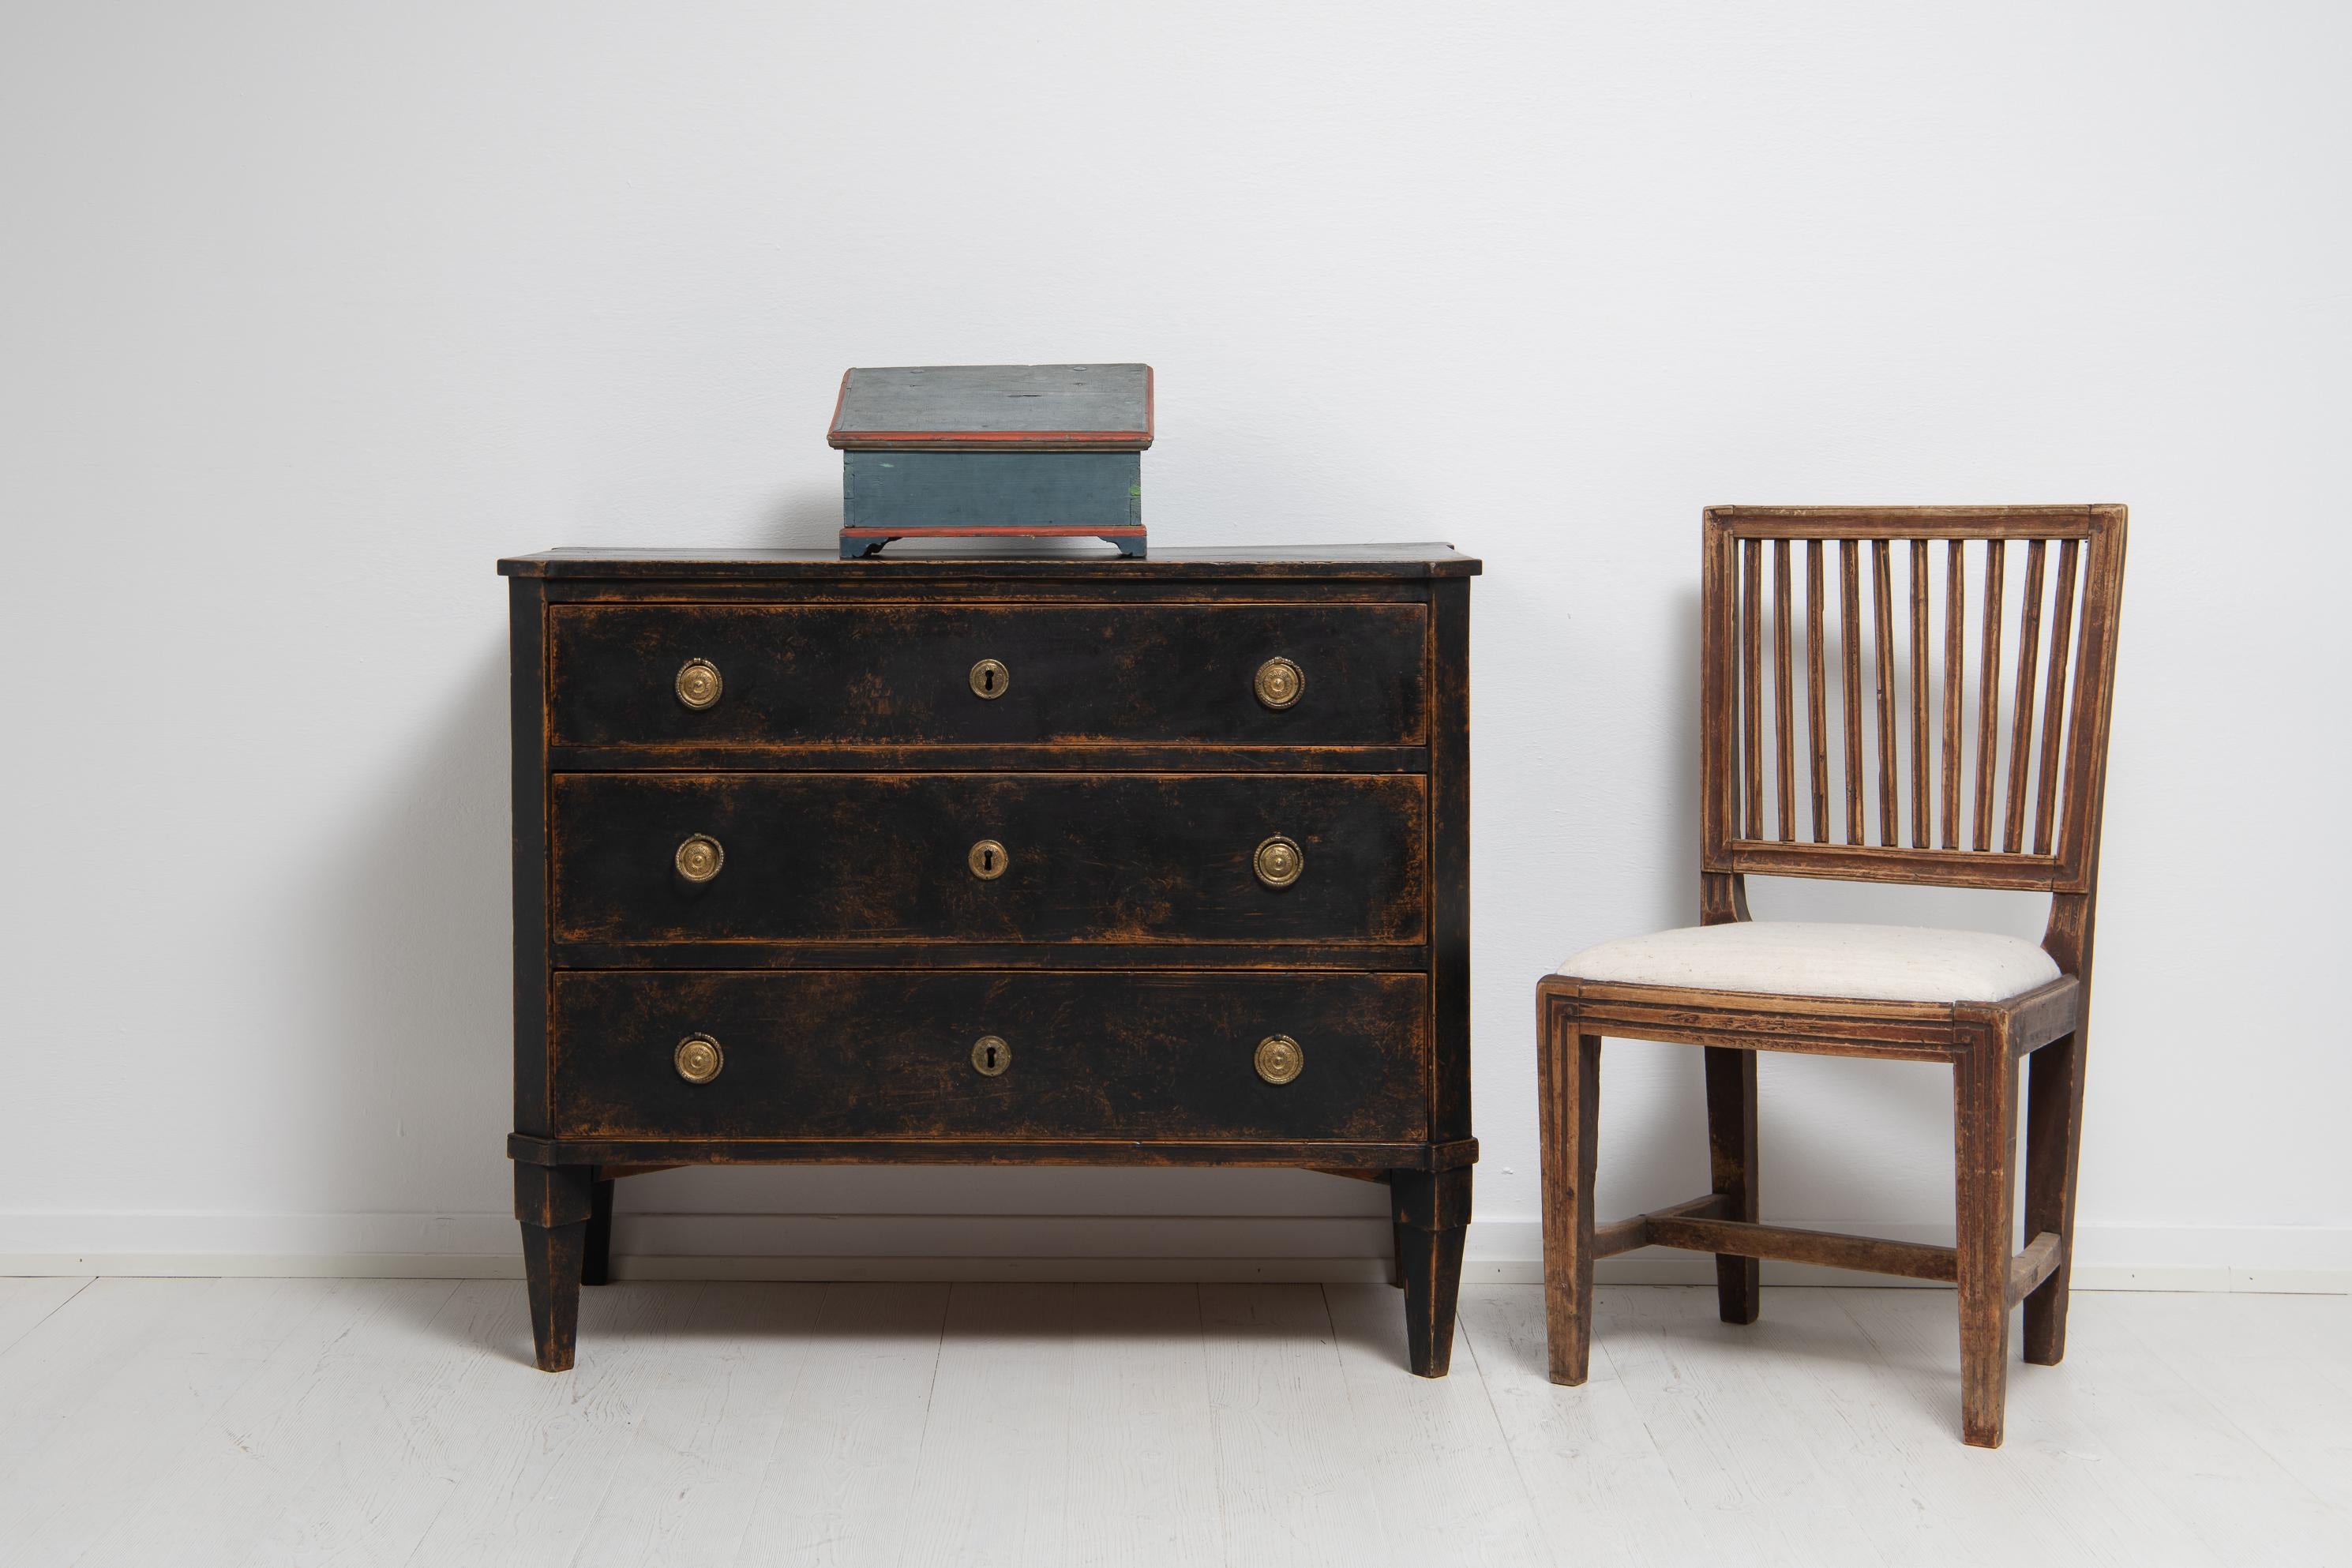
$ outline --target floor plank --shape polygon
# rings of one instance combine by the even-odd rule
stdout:
[[[2095,1303],[2086,1315],[2096,1321],[2118,1321],[2291,1475],[2337,1512],[2352,1513],[2352,1297],[2224,1295],[2137,1295],[2118,1312]]]
[[[908,1479],[908,1535],[898,1561],[910,1565],[965,1565],[969,1568],[1036,1568],[1066,1562],[1071,1434],[1073,1284],[959,1284],[952,1288],[919,1460]]]
[[[1223,1561],[1208,1376],[1199,1289],[1190,1285],[1114,1284],[1076,1286],[1072,1314],[1069,1561],[1103,1565],[1208,1564]]]
[[[91,1277],[33,1276],[0,1276],[0,1355],[92,1282]]]
[[[942,1284],[835,1284],[827,1286],[804,1363],[769,1459],[761,1490],[736,1559],[740,1563],[856,1568],[897,1563],[905,1534],[907,1488],[920,1456],[927,1408],[940,1353],[949,1289]]]
[[[83,1561],[91,1568],[131,1568],[164,1562],[193,1568],[331,1554],[364,1561],[364,1544],[406,1515],[438,1508],[449,1479],[404,1462],[413,1448],[405,1435],[469,1357],[467,1347],[450,1345],[426,1331],[459,1288],[448,1280],[333,1280],[301,1330],[287,1338],[255,1373],[181,1449],[136,1507],[126,1509]],[[338,1507],[356,1486],[364,1499]]]
[[[1606,1348],[1621,1384],[1646,1426],[1716,1555],[1772,1564],[1879,1564],[1883,1557],[1848,1504],[1832,1456],[1837,1434],[1822,1435],[1821,1405],[1810,1399],[1798,1407],[1767,1395],[1768,1382],[1810,1343],[1801,1330],[1784,1319],[1779,1325],[1739,1328],[1719,1322],[1711,1289],[1614,1289],[1595,1300],[1594,1341]]]
[[[2241,1411],[2253,1418],[2245,1392],[2234,1384],[2212,1399],[2147,1343],[2132,1327],[2155,1298],[2133,1293],[2083,1293],[2073,1299],[2066,1360],[2047,1373],[2079,1405],[2120,1462],[2163,1500],[2182,1527],[2216,1556],[2232,1563],[2323,1563],[2345,1559],[2347,1535],[2346,1517],[2300,1480],[2239,1423]],[[2305,1396],[2319,1400],[2340,1396],[2340,1391],[2315,1382]]]
[[[712,1284],[702,1293],[646,1391],[634,1436],[588,1526],[574,1562],[581,1568],[725,1562],[741,1549],[796,1387],[814,1344],[825,1288],[819,1284]]]
[[[1475,1357],[1517,1475],[1556,1562],[1647,1564],[1665,1568],[1706,1560],[1701,1536],[1663,1455],[1616,1373],[1605,1342],[1593,1343],[1587,1384],[1571,1388],[1550,1384],[1541,1291],[1527,1287],[1466,1287],[1459,1308],[1463,1337]],[[1605,1305],[1613,1290],[1599,1293]]]
[[[367,1561],[412,1561],[444,1568],[571,1563],[634,1436],[650,1387],[658,1382],[708,1285],[646,1284],[587,1291],[582,1303],[577,1365],[555,1375],[537,1371],[529,1352],[525,1293],[515,1281],[488,1281],[460,1287],[457,1299],[478,1300],[492,1312],[494,1353],[472,1359],[427,1426],[412,1433],[422,1454],[456,1481],[404,1556],[370,1554]]]
[[[1360,1430],[1382,1436],[1363,1447],[1391,1557],[1405,1563],[1535,1566],[1550,1557],[1473,1351],[1457,1342],[1449,1376],[1433,1380],[1409,1374],[1402,1292],[1383,1285],[1324,1286],[1353,1421]]]
[[[79,1557],[149,1489],[174,1457],[335,1289],[330,1281],[223,1279],[205,1282],[206,1289],[138,1292],[178,1300],[178,1307],[162,1313],[76,1389],[71,1406],[48,1424],[37,1450],[0,1468],[0,1518],[8,1519],[16,1561],[71,1563]],[[109,1293],[124,1287],[167,1286],[169,1281],[108,1280],[93,1288]]]
[[[1353,1419],[1323,1292],[1313,1285],[1204,1285],[1200,1288],[1226,1563],[1240,1568],[1268,1568],[1293,1563],[1364,1565],[1394,1562],[1380,1529],[1378,1501],[1364,1458],[1368,1438]]]
[[[2145,1472],[2118,1459],[2117,1441],[2132,1439],[2111,1429],[2106,1415],[2086,1401],[2087,1387],[2073,1367],[2026,1366],[2019,1357],[2021,1324],[2011,1325],[2005,1441],[1986,1465],[1935,1466],[1928,1471],[1948,1500],[1940,1513],[1979,1552],[2030,1552],[2076,1563],[2205,1564],[2233,1561],[2186,1526],[2174,1497],[2150,1484]],[[1958,1442],[1960,1395],[1957,1308],[1952,1293],[1943,1291],[1843,1290],[1824,1293],[1867,1336],[1895,1384],[1911,1391],[1910,1421],[1926,1420],[1919,1445],[1924,1457],[1935,1432]]]

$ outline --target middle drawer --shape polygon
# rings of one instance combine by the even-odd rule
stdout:
[[[1417,774],[722,773],[709,774],[554,774],[549,798],[554,937],[560,942],[1420,942],[1426,932],[1425,781]]]

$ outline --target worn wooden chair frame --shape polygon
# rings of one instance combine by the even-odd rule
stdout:
[[[1705,517],[1702,923],[1748,920],[1745,873],[2050,891],[2053,900],[2042,945],[2062,972],[2058,980],[2001,1003],[1923,1004],[1707,991],[1546,977],[1538,987],[1548,1342],[1552,1382],[1580,1384],[1588,1373],[1594,1261],[1651,1244],[1715,1253],[1720,1318],[1745,1325],[1759,1316],[1759,1259],[1779,1258],[1954,1283],[1959,1295],[1964,1441],[1987,1447],[2001,1443],[2011,1310],[2023,1303],[2025,1361],[2054,1365],[2064,1352],[2091,976],[2102,800],[2126,519],[2123,506],[1996,509],[1714,508]],[[1955,1069],[1956,1246],[1941,1247],[1759,1224],[1756,1053],[1765,1050],[1945,1062]],[[1707,1195],[1603,1226],[1593,1215],[1600,1047],[1605,1035],[1703,1047],[1712,1182]],[[1837,545],[1843,588],[1845,843],[1831,843],[1823,715],[1822,553]],[[1960,816],[1962,602],[1966,554],[1987,541],[1973,845],[1964,845]],[[1792,810],[1790,554],[1802,543],[1810,574],[1806,632],[1813,841],[1799,841]],[[2016,540],[2029,542],[2005,814],[1996,840],[1993,807],[2001,674],[2001,563]],[[1948,548],[1940,834],[1929,823],[1927,563],[1931,539]],[[1898,798],[1890,552],[1911,551],[1911,843],[1904,845]],[[1864,843],[1860,558],[1866,544],[1874,566],[1880,843]],[[1768,544],[1773,560],[1778,836],[1763,811],[1762,577]],[[2013,1251],[2018,1060],[2026,1059],[2025,1246]],[[2037,636],[2044,567],[2053,543],[2059,561],[2047,674],[2037,694]],[[2028,793],[2036,695],[2043,695],[2040,787]],[[2067,647],[2077,577],[2082,592],[2079,647],[2068,695]]]

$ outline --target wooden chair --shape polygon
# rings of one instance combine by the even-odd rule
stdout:
[[[1704,525],[1701,927],[1588,949],[1538,985],[1548,1332],[1551,1381],[1580,1384],[1588,1374],[1593,1261],[1649,1244],[1716,1253],[1720,1318],[1744,1325],[1759,1315],[1759,1258],[1790,1259],[1956,1283],[1960,1314],[1963,1440],[1985,1447],[2001,1443],[2010,1310],[2024,1302],[2024,1360],[2054,1365],[2064,1351],[2105,768],[2126,521],[2123,506],[1991,509],[1712,508]],[[1765,1050],[1945,1062],[1954,1068],[1957,1247],[1900,1242],[1759,1224],[1756,1052]],[[1712,1175],[1709,1195],[1601,1226],[1592,1214],[1601,1038],[1607,1035],[1702,1046]],[[2053,901],[2040,949],[2010,937],[1899,928],[1750,923],[1743,877],[1748,873],[2049,891]],[[2026,1059],[2025,1247],[2013,1251],[2018,1062]],[[1826,668],[1842,677],[1842,771],[1831,768]],[[1825,653],[1826,556],[1835,553],[1839,649]],[[1975,721],[1965,723],[1969,610],[1976,609]],[[1792,644],[1801,637],[1804,659],[1801,765]],[[1931,650],[1940,642],[1940,712],[1931,681]],[[1801,620],[1790,580],[1801,558],[1805,586]],[[1865,654],[1876,701],[1864,718]],[[2004,587],[2021,552],[2021,593]]]

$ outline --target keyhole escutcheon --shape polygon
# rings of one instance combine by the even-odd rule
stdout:
[[[1003,696],[1009,686],[1009,671],[1002,662],[993,658],[983,658],[971,666],[968,678],[971,690],[982,700],[994,700]]]
[[[968,866],[973,876],[985,880],[995,879],[1003,876],[1009,864],[1008,853],[1001,843],[992,839],[983,839],[973,844],[968,853]]]
[[[993,1077],[1001,1075],[1009,1068],[1012,1053],[1008,1043],[1000,1037],[986,1035],[976,1040],[971,1049],[971,1059],[975,1069],[984,1076]]]

